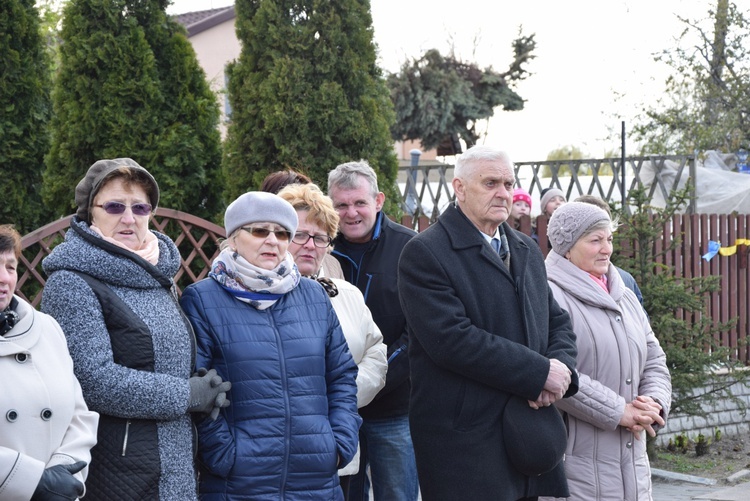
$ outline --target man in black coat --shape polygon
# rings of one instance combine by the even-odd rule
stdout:
[[[576,345],[568,314],[557,305],[548,286],[542,253],[531,239],[504,224],[510,213],[514,181],[512,164],[505,153],[483,146],[476,146],[463,153],[456,164],[453,184],[456,200],[431,227],[406,243],[399,264],[399,296],[408,326],[412,388],[409,416],[423,500],[533,500],[542,495],[567,497],[568,491],[561,459],[566,439],[562,420],[551,403],[577,392]],[[552,463],[540,466],[532,464],[553,455]],[[536,423],[552,417],[555,428]],[[510,433],[509,422],[519,415]]]

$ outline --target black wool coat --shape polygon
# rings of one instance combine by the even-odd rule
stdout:
[[[534,241],[504,224],[511,254],[510,271],[479,231],[458,208],[451,205],[432,226],[411,240],[404,248],[399,263],[399,295],[406,318],[410,338],[409,355],[412,385],[409,415],[422,495],[425,501],[466,499],[479,500],[509,500],[538,495],[566,496],[567,489],[562,462],[549,473],[531,478],[513,469],[506,451],[502,433],[502,417],[505,404],[513,394],[534,401],[541,393],[549,371],[549,359],[557,358],[572,370],[574,376],[566,397],[577,392],[575,336],[567,313],[559,307],[549,288],[542,254]]]

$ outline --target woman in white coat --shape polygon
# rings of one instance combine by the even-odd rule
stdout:
[[[289,202],[297,212],[299,224],[288,249],[294,258],[301,275],[318,280],[327,291],[339,320],[351,354],[358,368],[357,382],[357,404],[360,408],[370,403],[385,384],[387,366],[386,349],[381,332],[375,323],[359,289],[343,279],[330,278],[323,267],[324,259],[338,230],[339,218],[330,199],[314,184],[291,184],[282,189],[277,195]],[[359,447],[354,459],[339,472],[344,498],[348,499],[348,478],[359,470]]]
[[[28,303],[14,294],[17,283],[17,268],[21,250],[20,235],[8,224],[0,227],[0,373],[2,377],[2,389],[0,393],[0,500],[61,501],[65,499],[73,500],[85,494],[84,483],[91,457],[90,450],[96,443],[98,414],[88,410],[74,372],[65,337],[58,323],[50,316],[37,311]]]
[[[659,427],[664,426],[671,402],[671,381],[664,353],[635,294],[624,285],[617,269],[611,264],[613,223],[606,212],[591,204],[573,202],[558,207],[549,221],[548,236],[553,248],[545,260],[549,283],[556,300],[569,314],[577,338],[579,382],[579,393],[554,404],[566,415],[568,427],[568,443],[564,462],[571,496],[569,500],[601,501],[608,500],[651,501],[652,497],[649,462],[646,452],[646,432],[653,437]]]

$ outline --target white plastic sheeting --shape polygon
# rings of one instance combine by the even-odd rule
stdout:
[[[698,162],[696,166],[696,212],[710,214],[726,214],[736,212],[742,214],[750,214],[750,174],[738,173],[735,169],[735,154],[724,154],[714,151],[707,151],[704,160]],[[679,166],[676,162],[666,160],[664,168],[657,172],[653,165],[647,162],[643,164],[640,175],[641,179],[649,188],[657,177],[666,188],[673,187],[678,174]],[[663,208],[666,204],[661,189],[657,187],[650,205]],[[678,185],[679,189],[684,189],[689,176],[689,170],[686,166],[680,174]]]

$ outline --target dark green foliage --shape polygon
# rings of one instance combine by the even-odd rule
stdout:
[[[747,378],[746,371],[734,371],[740,364],[731,357],[727,348],[719,345],[715,334],[729,329],[732,323],[714,325],[713,320],[706,315],[705,300],[711,292],[718,290],[720,277],[683,278],[675,276],[673,268],[658,263],[660,256],[666,254],[679,244],[681,235],[674,235],[674,240],[657,254],[655,244],[662,239],[663,228],[677,211],[689,202],[689,189],[673,192],[665,209],[657,209],[648,205],[648,198],[644,189],[630,191],[629,202],[633,208],[631,216],[619,211],[620,227],[614,235],[616,249],[633,249],[633,253],[617,252],[613,254],[613,261],[633,274],[642,292],[651,325],[665,352],[672,379],[673,393],[671,414],[705,415],[702,405],[723,398],[731,397],[729,377],[716,375],[719,369],[727,369],[737,381]],[[692,316],[692,322],[681,321],[674,315],[678,309]]]
[[[515,58],[508,71],[499,73],[490,68],[482,70],[476,64],[463,62],[452,55],[444,57],[435,49],[427,51],[423,57],[404,64],[399,73],[388,75],[388,84],[397,115],[396,123],[392,128],[393,139],[420,140],[424,149],[430,149],[437,146],[448,136],[456,134],[465,141],[467,149],[476,144],[480,136],[476,129],[477,121],[493,117],[495,107],[501,106],[506,111],[522,110],[525,102],[513,89],[515,83],[529,75],[523,65],[534,57],[532,53],[536,46],[534,35],[518,37],[513,44]]]
[[[133,10],[134,15],[138,18],[156,60],[159,80],[164,100],[160,118],[165,127],[161,132],[155,162],[169,172],[167,176],[157,178],[163,195],[162,206],[178,209],[206,218],[216,217],[223,214],[224,205],[221,201],[221,190],[223,183],[221,172],[221,138],[217,127],[220,113],[215,94],[211,90],[183,27],[166,16],[165,10],[170,0],[155,0],[153,4],[133,2],[141,10]]]
[[[49,145],[49,139],[47,126],[51,112],[48,64],[43,40],[40,30],[40,17],[33,0],[0,0],[0,165],[2,170],[3,198],[0,208],[0,223],[13,223],[21,234],[34,230],[44,218],[43,208],[40,197],[44,155]]]
[[[228,67],[229,92],[232,114],[224,149],[225,196],[228,202],[248,190],[256,189],[269,172],[290,168],[305,173],[325,190],[327,185],[327,173],[341,163],[365,158],[378,173],[381,187],[391,204],[397,199],[395,184],[397,162],[389,132],[394,116],[387,88],[377,65],[368,0],[292,1],[238,0],[236,27],[243,48],[239,59]]]
[[[204,217],[213,217],[223,209],[220,200],[220,137],[217,129],[219,108],[182,28],[166,16],[166,0],[70,0],[64,11],[60,71],[53,95],[55,115],[52,122],[53,142],[48,156],[44,190],[45,200],[59,217],[73,211],[73,190],[92,162],[102,158],[131,157],[151,172],[161,187],[161,207],[174,208]]]
[[[59,67],[59,51],[60,41],[59,34],[62,16],[63,4],[55,0],[36,0],[36,4],[40,14],[41,20],[41,32],[46,50],[48,55],[48,63],[50,74],[50,83],[54,80],[56,74]]]

